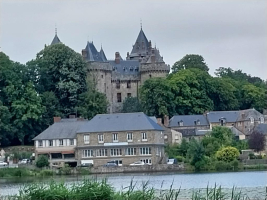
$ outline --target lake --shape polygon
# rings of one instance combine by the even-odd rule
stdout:
[[[102,175],[80,176],[66,176],[62,177],[56,176],[53,178],[57,181],[63,180],[69,184],[77,182],[82,180],[85,178],[96,178],[100,180],[107,177],[109,183],[117,190],[121,190],[122,187],[128,187],[132,179],[135,182],[137,186],[141,186],[143,182],[149,181],[149,185],[157,189],[169,189],[172,184],[174,189],[181,189],[181,197],[190,197],[193,190],[205,189],[208,185],[212,187],[216,184],[222,186],[226,192],[231,190],[233,186],[234,186],[250,197],[254,197],[256,196],[260,199],[264,199],[266,194],[267,180],[267,171],[252,171],[248,172],[243,172],[199,173],[158,173],[146,174],[148,173],[140,174],[124,174]],[[0,195],[6,196],[7,195],[17,194],[20,188],[26,183],[36,182],[41,181],[49,182],[51,179],[51,177],[42,179],[34,177],[26,177],[21,178],[0,178]]]

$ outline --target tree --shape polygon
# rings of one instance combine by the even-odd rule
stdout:
[[[200,170],[205,164],[204,160],[205,156],[205,151],[203,145],[198,141],[197,141],[193,138],[189,143],[188,154],[191,159],[191,165],[193,165],[194,166],[196,170]]]
[[[39,168],[41,168],[49,166],[49,164],[48,157],[44,155],[39,155],[36,162],[36,166]]]
[[[201,114],[208,110],[212,110],[213,108],[213,103],[206,93],[206,89],[200,83],[198,79],[197,72],[200,70],[193,70],[185,69],[187,70],[182,70],[181,72],[173,74],[168,78],[169,85],[171,86],[172,92],[174,95],[174,100],[173,100],[175,107],[175,113],[183,115],[194,114]]]
[[[11,118],[11,114],[8,109],[8,107],[4,106],[3,105],[1,101],[0,102],[0,144],[1,146],[5,146],[10,145],[12,140],[14,137],[14,131],[12,129]]]
[[[55,93],[55,95],[59,101],[61,112],[67,115],[75,112],[75,109],[77,105],[79,95],[86,91],[86,63],[83,61],[82,56],[63,44],[55,44],[44,48],[43,50],[38,53],[36,59],[28,63],[29,73],[33,77],[38,77],[36,87],[41,94],[46,91]]]
[[[174,96],[171,86],[167,80],[163,78],[152,78],[147,80],[146,80],[140,90],[140,97],[142,106],[145,113],[150,116],[162,117],[165,115],[173,115],[175,111]]]
[[[129,97],[125,99],[123,103],[122,112],[125,113],[141,112],[142,110],[141,103],[140,103],[138,98],[136,97]]]
[[[190,54],[185,56],[182,59],[174,63],[174,65],[172,67],[172,73],[175,73],[181,70],[193,68],[197,68],[203,71],[209,72],[209,69],[207,65],[204,61],[204,58],[200,55]]]
[[[255,130],[254,130],[250,136],[249,138],[248,145],[249,143],[249,148],[253,149],[257,152],[261,151],[265,149],[266,141],[266,137],[261,133]]]
[[[234,135],[233,134],[231,130],[227,127],[219,126],[215,126],[217,127],[213,127],[211,133],[210,132],[211,137],[212,137],[216,138],[219,143],[224,146],[228,146],[232,144]]]
[[[216,152],[216,157],[219,161],[230,162],[236,160],[239,156],[240,155],[238,149],[234,148],[236,147],[232,147],[228,146],[230,147],[225,147],[220,150]]]

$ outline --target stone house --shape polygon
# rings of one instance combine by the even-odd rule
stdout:
[[[143,161],[148,164],[159,164],[165,162],[164,155],[165,157],[164,148],[164,129],[152,119],[141,112],[139,113],[129,113],[107,114],[101,114],[97,115],[91,120],[83,125],[77,132],[77,136],[76,157],[79,163],[79,164],[86,163],[91,163],[95,166],[100,166],[110,161],[114,160],[123,165],[128,165],[137,161]]]
[[[247,110],[231,111],[213,111],[206,113],[207,118],[210,124],[211,128],[215,126],[221,126],[234,127],[241,132],[248,138],[250,134],[254,127],[265,122],[264,115],[261,114],[261,113],[254,109],[245,109]]]
[[[77,144],[76,132],[80,127],[82,125],[88,121],[81,118],[76,118],[71,114],[69,119],[62,119],[59,117],[54,117],[54,123],[41,133],[33,139],[35,147],[35,154],[36,160],[39,155],[45,155],[49,157],[50,166],[61,166],[65,164],[69,164],[71,166],[77,166],[77,160],[75,156],[75,152]]]

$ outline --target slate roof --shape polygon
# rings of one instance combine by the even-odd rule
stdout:
[[[262,133],[263,134],[267,135],[267,124],[260,124],[256,126],[255,129],[256,130]]]
[[[178,126],[178,122],[183,121],[183,126],[195,126],[195,121],[199,120],[200,121],[200,125],[196,125],[198,126],[203,125],[208,126],[209,124],[205,116],[203,115],[176,115],[172,117],[169,122],[169,127],[176,127]]]
[[[102,53],[98,52],[96,48],[93,43],[94,42],[87,42],[87,46],[86,44],[85,50],[87,51],[87,61],[94,61],[103,62],[107,60],[105,57],[104,51],[102,49]]]
[[[260,120],[261,117],[265,118],[263,117],[265,116],[256,110],[254,109],[247,109],[245,110],[241,110],[239,111],[239,115],[237,121],[250,120],[250,117],[252,117],[256,120]]]
[[[116,64],[114,60],[109,60],[108,62],[110,63],[114,71],[123,75],[138,75],[139,73],[139,61],[135,60],[120,60],[120,63],[118,64]],[[130,70],[131,69],[133,70]]]
[[[107,61],[106,55],[105,54],[101,46],[101,49],[99,53],[103,61]]]
[[[61,119],[61,121],[59,122],[57,122],[50,126],[45,130],[33,139],[34,140],[41,140],[60,139],[72,139],[76,138],[76,133],[79,128],[88,121],[86,120],[81,121],[76,118],[72,118],[74,119]]]
[[[182,135],[183,137],[196,136],[196,129],[192,128],[193,129],[182,129],[176,130],[181,133],[182,133]]]
[[[102,132],[110,132],[123,131],[156,130],[163,131],[164,129],[148,116],[141,112],[137,113],[128,113],[106,114],[99,114],[97,115],[92,119],[84,124],[78,131],[78,133]]]
[[[60,39],[58,37],[56,33],[51,43],[51,45],[61,43]]]
[[[225,118],[226,120],[226,122],[236,122],[240,114],[240,111],[212,111],[208,113],[207,112],[207,117],[209,122],[212,123],[219,123],[220,121],[220,119]]]
[[[149,43],[142,29],[142,27],[139,33],[135,43],[131,52],[130,57],[134,57],[139,56],[139,53],[143,54],[141,55],[146,55],[146,51],[147,52],[149,47]],[[142,45],[142,44],[144,44],[144,49]]]

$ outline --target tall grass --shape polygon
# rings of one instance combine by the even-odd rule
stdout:
[[[178,190],[173,189],[173,182],[168,190],[162,190],[164,183],[163,181],[160,191],[155,190],[154,188],[149,186],[149,182],[143,182],[140,188],[137,187],[137,184],[131,181],[129,186],[123,188],[118,192],[104,179],[100,181],[95,180],[85,180],[80,183],[69,185],[63,182],[58,182],[52,181],[48,184],[40,183],[35,183],[27,185],[20,190],[18,195],[10,197],[6,197],[7,200],[178,200],[182,199],[183,200],[187,199],[196,200],[249,200],[249,198],[241,194],[241,192],[237,191],[235,187],[232,188],[231,192],[225,193],[222,190],[221,186],[217,186],[211,187],[207,186],[207,188],[203,191],[198,190],[193,192],[192,197],[190,198],[179,197],[180,189]]]

